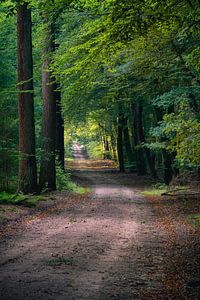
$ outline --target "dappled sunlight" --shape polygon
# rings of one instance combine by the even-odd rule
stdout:
[[[87,0],[76,1],[2,0],[0,7],[0,123],[1,130],[0,147],[0,260],[0,300],[124,300],[199,299],[200,291],[199,240],[200,228],[200,66],[199,28],[200,0],[165,1]]]
[[[76,170],[103,170],[108,169],[106,170],[112,169],[117,170],[117,166],[115,162],[113,160],[93,159],[84,159],[84,160],[76,158],[78,159],[71,161],[66,161],[66,168],[68,168]]]
[[[130,200],[137,195],[132,189],[128,188],[122,186],[120,187],[116,185],[111,185],[107,184],[109,185],[98,185],[94,187],[95,193],[95,195],[99,198],[103,198],[105,197],[109,200],[121,199],[122,201],[129,200]]]

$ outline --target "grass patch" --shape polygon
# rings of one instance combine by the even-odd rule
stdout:
[[[4,192],[1,192],[0,195],[0,204],[6,204],[17,205],[21,205],[29,207],[37,206],[35,205],[40,201],[45,201],[46,199],[46,198],[40,195],[38,196],[34,196],[19,194],[12,194]]]
[[[77,194],[86,194],[90,192],[91,190],[92,189],[80,186],[76,183],[70,180],[69,182],[68,180],[67,186],[67,190]]]
[[[146,190],[142,192],[140,192],[141,195],[146,196],[161,196],[161,194],[166,192],[166,189],[161,190],[155,189],[149,189],[151,190]]]
[[[157,183],[157,184],[152,185],[150,188],[139,193],[142,195],[145,196],[161,196],[161,194],[166,192],[167,190],[167,186],[165,184],[161,183]]]
[[[89,192],[89,189],[79,186],[77,183],[73,182],[71,178],[71,174],[67,171],[62,169],[58,161],[56,161],[56,180],[57,190],[60,191],[67,191],[72,192],[78,194],[84,194]]]
[[[161,196],[162,193],[166,193],[170,195],[178,195],[184,192],[186,192],[190,190],[190,187],[188,186],[174,186],[170,187],[166,185],[161,183],[156,183],[158,184],[152,185],[152,187],[140,193],[145,196]]]
[[[73,162],[74,160],[74,158],[72,157],[67,157],[69,158],[65,158],[65,162],[67,163],[68,162]]]
[[[188,219],[189,222],[196,227],[200,227],[200,214],[193,214],[189,216]]]

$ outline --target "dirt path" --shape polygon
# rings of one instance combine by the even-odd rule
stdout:
[[[157,215],[150,202],[138,194],[140,189],[137,184],[131,188],[123,184],[124,177],[116,173],[91,171],[74,173],[82,181],[91,182],[93,193],[70,205],[66,205],[64,197],[62,204],[55,210],[50,211],[44,218],[36,218],[20,226],[16,232],[0,244],[1,259],[0,264],[0,299],[4,300],[45,299],[80,300],[84,299],[91,300],[99,300],[116,299],[120,300],[139,299],[186,299],[183,294],[170,290],[166,284],[169,274],[167,265],[171,258],[172,252],[169,251],[169,233],[159,220]],[[194,297],[190,299],[198,299]]]

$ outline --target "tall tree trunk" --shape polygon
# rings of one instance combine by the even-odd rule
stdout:
[[[110,159],[110,147],[108,139],[108,136],[106,135],[104,135],[104,159],[107,160],[105,159]]]
[[[167,152],[166,148],[165,150],[164,148],[162,151],[163,162],[164,168],[164,183],[168,185],[171,181],[173,177],[173,172],[172,163],[173,159],[172,158],[172,154]],[[156,117],[158,122],[162,121],[163,114],[161,110],[159,108],[155,108]],[[161,140],[161,142],[165,142],[166,140],[167,139],[162,137]]]
[[[26,194],[29,193],[37,192],[37,172],[35,152],[35,128],[34,117],[33,72],[32,45],[32,31],[31,12],[26,2],[17,7],[17,48],[18,70],[18,88],[19,92],[18,99],[19,125],[19,149],[20,153],[19,164],[19,185],[18,190]]]
[[[172,160],[171,154],[169,153],[164,149],[162,152],[163,153],[164,169],[164,181],[166,185],[170,185],[169,184],[171,181],[173,177]]]
[[[115,161],[117,161],[117,157],[116,142],[116,137],[115,139],[114,134],[115,133],[111,132],[111,138],[110,136],[111,140],[111,144],[112,156]]]
[[[58,158],[58,160],[63,170],[64,170],[65,166],[64,155],[65,157],[64,142],[64,121],[62,116],[61,99],[61,92],[58,90],[56,90],[54,96],[55,94],[56,106],[56,154]],[[55,87],[58,88],[58,86]]]
[[[123,130],[124,144],[126,152],[126,154],[128,161],[128,162],[131,166],[134,160],[134,156],[131,145],[130,140],[130,138],[128,126],[128,118],[126,117],[124,117],[122,121],[123,123]]]
[[[137,139],[138,145],[141,145],[143,143],[145,143],[145,138],[144,134],[142,116],[143,108],[141,104],[140,103],[136,103],[135,106],[135,119],[136,125],[135,123]],[[150,151],[146,146],[144,149],[148,164],[151,176],[154,178],[157,178],[157,175],[155,167],[155,161]]]
[[[125,171],[124,162],[123,144],[123,128],[122,119],[123,117],[121,112],[119,112],[118,120],[117,135],[117,148],[118,158],[119,168],[120,172],[124,172]]]
[[[51,71],[50,72],[51,58],[52,54],[55,48],[54,39],[54,31],[52,25],[48,23],[48,18],[46,18],[46,22],[44,32],[45,36],[44,41],[43,57],[42,76],[42,84],[43,106],[42,133],[41,157],[40,174],[40,189],[47,188],[50,190],[56,190],[56,181],[55,158],[56,132],[56,104],[54,92],[54,86],[53,79]]]
[[[134,143],[135,147],[136,161],[137,173],[140,177],[141,176],[146,174],[146,166],[144,154],[144,149],[140,147],[139,130],[140,116],[136,110],[135,105],[131,105],[132,113],[133,111],[134,121],[134,127],[133,125],[134,131]]]

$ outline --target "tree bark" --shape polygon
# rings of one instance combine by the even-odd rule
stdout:
[[[122,121],[123,123],[123,130],[124,144],[126,152],[127,159],[129,164],[132,165],[134,161],[134,156],[131,145],[130,140],[130,138],[128,126],[128,118],[126,117],[124,117]]]
[[[54,37],[54,30],[52,24],[48,24],[48,18],[44,19],[45,24],[44,35],[45,35],[44,42],[43,56],[42,75],[42,84],[43,106],[42,133],[41,157],[40,174],[40,178],[39,182],[41,191],[44,187],[50,190],[56,190],[56,180],[55,157],[56,133],[56,104],[54,92],[54,88],[53,77],[51,71],[50,72],[51,58],[52,54],[55,48]]]
[[[173,177],[173,173],[172,162],[173,161],[172,154],[167,152],[166,148],[165,150],[164,148],[162,151],[163,162],[164,168],[164,180],[165,184],[169,185]],[[158,122],[162,121],[163,115],[162,111],[158,108],[155,108],[156,117]],[[166,140],[166,138],[161,137],[161,142],[165,142]]]
[[[143,125],[142,116],[143,108],[141,104],[139,103],[135,103],[134,110],[135,108],[135,124],[136,136],[137,142],[139,146],[143,143],[145,143],[145,139]],[[151,176],[154,178],[157,178],[157,175],[155,167],[155,161],[151,154],[150,150],[146,147],[145,146],[144,150],[147,160]],[[139,160],[140,158],[140,163],[142,163],[141,160],[143,158],[138,157]],[[143,170],[141,170],[139,171],[143,171]],[[145,169],[144,171],[145,172]]]
[[[115,161],[117,161],[117,156],[116,143],[116,139],[113,132],[111,132],[111,138],[110,136],[111,140],[111,144],[112,156]]]
[[[169,153],[164,149],[162,152],[163,153],[164,169],[164,180],[165,184],[169,185],[169,184],[171,181],[173,177],[172,160],[171,154]]]
[[[134,103],[133,105],[132,103],[131,108],[133,115],[134,122],[133,123],[133,131],[135,151],[136,161],[137,174],[140,176],[145,175],[146,173],[146,165],[145,161],[144,152],[143,148],[140,147],[139,132],[139,125],[140,115],[138,115],[138,111],[137,113]]]
[[[59,162],[63,170],[65,169],[65,162],[64,158],[65,154],[64,145],[64,120],[62,116],[61,99],[61,92],[57,90],[54,92],[56,103],[56,154]],[[57,84],[56,87],[57,88],[58,88]]]
[[[37,172],[35,152],[35,133],[34,110],[33,80],[33,70],[32,47],[32,29],[31,12],[26,2],[17,7],[17,50],[18,72],[18,88],[19,92],[18,99],[19,127],[19,149],[20,153],[19,164],[19,186],[18,188],[19,192],[25,193],[25,194],[37,192]]]
[[[118,126],[117,130],[118,128],[117,137],[117,148],[118,158],[119,168],[120,172],[124,172],[125,171],[124,162],[123,144],[123,132],[122,117],[123,117],[121,113],[122,112],[119,112],[118,121]]]

